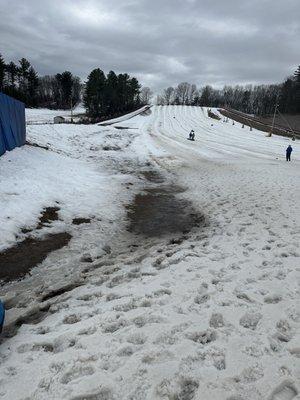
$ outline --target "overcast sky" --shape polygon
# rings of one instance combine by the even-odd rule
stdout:
[[[239,83],[265,83],[280,82],[300,64],[300,0],[84,0],[0,0],[0,50],[6,61],[28,58],[40,74],[52,74],[68,70],[84,79],[93,68],[99,67],[105,71],[127,72],[155,90],[184,81],[199,85],[210,84],[216,86]]]

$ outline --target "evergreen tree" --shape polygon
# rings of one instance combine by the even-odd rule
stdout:
[[[27,93],[28,85],[28,77],[31,66],[30,62],[27,59],[23,58],[19,61],[18,76],[19,83],[18,87],[19,95],[19,99],[23,101],[27,104],[29,100]]]
[[[205,106],[209,107],[213,105],[213,88],[210,86],[208,85],[203,88],[200,99],[200,106]]]
[[[138,81],[134,76],[133,78],[129,79],[129,85],[127,90],[128,98],[127,107],[128,107],[126,111],[131,109],[132,108],[137,107],[140,103],[140,92],[141,86]]]
[[[5,74],[3,92],[8,95],[14,97],[18,99],[23,100],[23,99],[17,85],[19,70],[17,66],[14,62],[10,62],[5,68]]]
[[[118,77],[118,90],[119,102],[120,108],[119,106],[119,111],[126,111],[124,110],[128,109],[128,95],[129,79],[129,75],[125,73],[126,74],[119,74]]]
[[[36,72],[33,67],[30,67],[28,73],[28,83],[26,92],[27,96],[27,105],[33,106],[33,107],[37,106],[38,98],[38,91],[39,81],[38,76]]]
[[[84,105],[86,109],[89,116],[93,118],[98,118],[105,115],[105,92],[106,78],[104,73],[101,69],[97,68],[92,71],[89,75],[86,84],[85,92],[84,97]]]
[[[106,85],[106,89],[105,94],[107,106],[107,115],[113,115],[114,113],[119,111],[120,106],[118,92],[118,78],[114,71],[110,71],[107,76]]]
[[[19,70],[17,66],[14,62],[10,62],[6,67],[7,75],[7,86],[14,90],[16,89],[17,80],[18,78]]]
[[[62,103],[62,107],[63,109],[67,109],[71,108],[72,100],[72,99],[73,77],[71,72],[67,71],[66,71],[61,74],[60,81],[61,87]]]

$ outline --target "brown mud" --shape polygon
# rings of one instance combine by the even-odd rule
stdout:
[[[50,252],[60,249],[68,244],[71,238],[70,233],[62,232],[64,233],[51,234],[41,239],[27,238],[1,253],[0,254],[0,281],[9,281],[19,279],[23,277],[33,268],[45,260]]]
[[[136,195],[133,203],[126,207],[128,211],[127,215],[129,222],[128,231],[132,233],[149,237],[159,237],[170,234],[185,234],[189,232],[195,227],[199,227],[204,224],[205,219],[204,215],[195,210],[191,202],[178,196],[179,194],[184,192],[183,188],[175,184],[163,185],[164,179],[157,171],[142,171],[141,175],[155,185],[146,187],[143,192]]]

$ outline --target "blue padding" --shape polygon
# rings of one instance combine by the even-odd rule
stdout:
[[[3,304],[0,299],[0,333],[2,332],[3,324],[4,326],[5,313],[5,309]]]
[[[13,148],[18,147],[24,145],[26,141],[26,134],[25,111],[25,107],[23,103],[8,96],[0,92],[0,156],[6,152],[4,151],[15,149]]]

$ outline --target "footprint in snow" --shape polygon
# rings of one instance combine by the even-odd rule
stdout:
[[[132,343],[130,344],[140,345],[144,344],[147,340],[147,336],[142,333],[134,333],[127,337],[127,342]]]
[[[74,324],[80,322],[81,320],[80,316],[75,314],[72,314],[67,316],[63,319],[63,323],[66,324]]]
[[[298,392],[294,385],[289,381],[284,381],[276,388],[274,390],[270,396],[269,396],[268,400],[291,400],[295,398],[298,394]]]
[[[82,378],[83,377],[92,375],[95,373],[95,369],[91,366],[87,365],[78,365],[80,366],[75,366],[68,371],[63,375],[61,379],[61,383],[66,384],[67,384],[76,379]]]
[[[292,336],[292,329],[288,321],[286,320],[281,320],[276,324],[276,328],[277,330],[276,335],[275,335],[278,340],[282,342],[288,342],[291,340]]]
[[[244,316],[242,316],[239,322],[241,326],[248,329],[255,330],[258,324],[262,317],[262,314],[258,313],[249,313],[251,312],[244,314]]]

